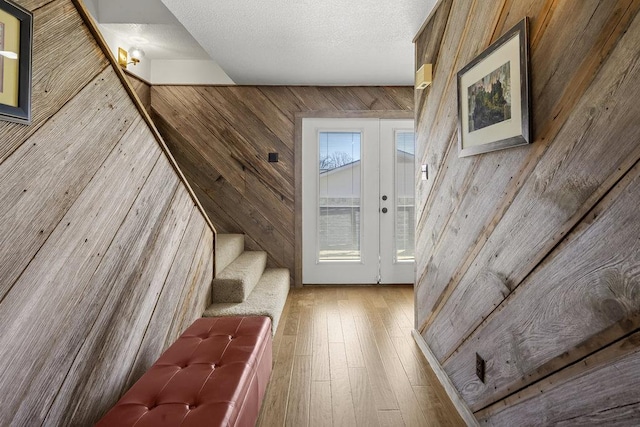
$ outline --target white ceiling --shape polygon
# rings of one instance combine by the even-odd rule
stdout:
[[[437,0],[403,0],[399,1],[367,0],[209,0],[203,1],[181,0],[85,0],[90,10],[94,9],[102,29],[128,41],[142,36],[148,42],[141,45],[149,59],[213,59],[236,84],[303,85],[412,85],[414,77],[414,49],[412,40]]]
[[[206,52],[181,25],[163,24],[142,24],[112,23],[110,24],[101,24],[100,26],[102,33],[107,33],[125,40],[128,44],[122,47],[127,50],[134,46],[143,49],[146,58],[150,60],[161,59],[211,59]]]
[[[134,46],[144,49],[146,59],[211,59],[206,52],[163,4],[160,0],[85,0],[87,6],[98,22],[104,35],[114,37],[125,45],[121,47],[127,50]]]

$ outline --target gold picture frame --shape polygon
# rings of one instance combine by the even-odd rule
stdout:
[[[32,65],[33,19],[33,14],[12,2],[8,0],[0,0],[0,120],[26,124],[31,124],[31,99]]]

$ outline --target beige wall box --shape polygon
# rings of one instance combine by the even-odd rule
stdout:
[[[416,73],[415,86],[416,89],[424,89],[428,87],[432,82],[432,64],[423,64]]]

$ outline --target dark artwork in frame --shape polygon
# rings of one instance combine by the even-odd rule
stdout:
[[[469,133],[510,119],[511,113],[510,60],[487,75],[473,85],[468,88],[469,113]]]

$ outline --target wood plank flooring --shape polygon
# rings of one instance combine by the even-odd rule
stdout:
[[[409,286],[315,286],[293,289],[290,293],[273,344],[274,367],[257,426],[265,427],[286,426],[296,427],[313,426],[465,426],[410,334],[413,327],[413,288]]]

